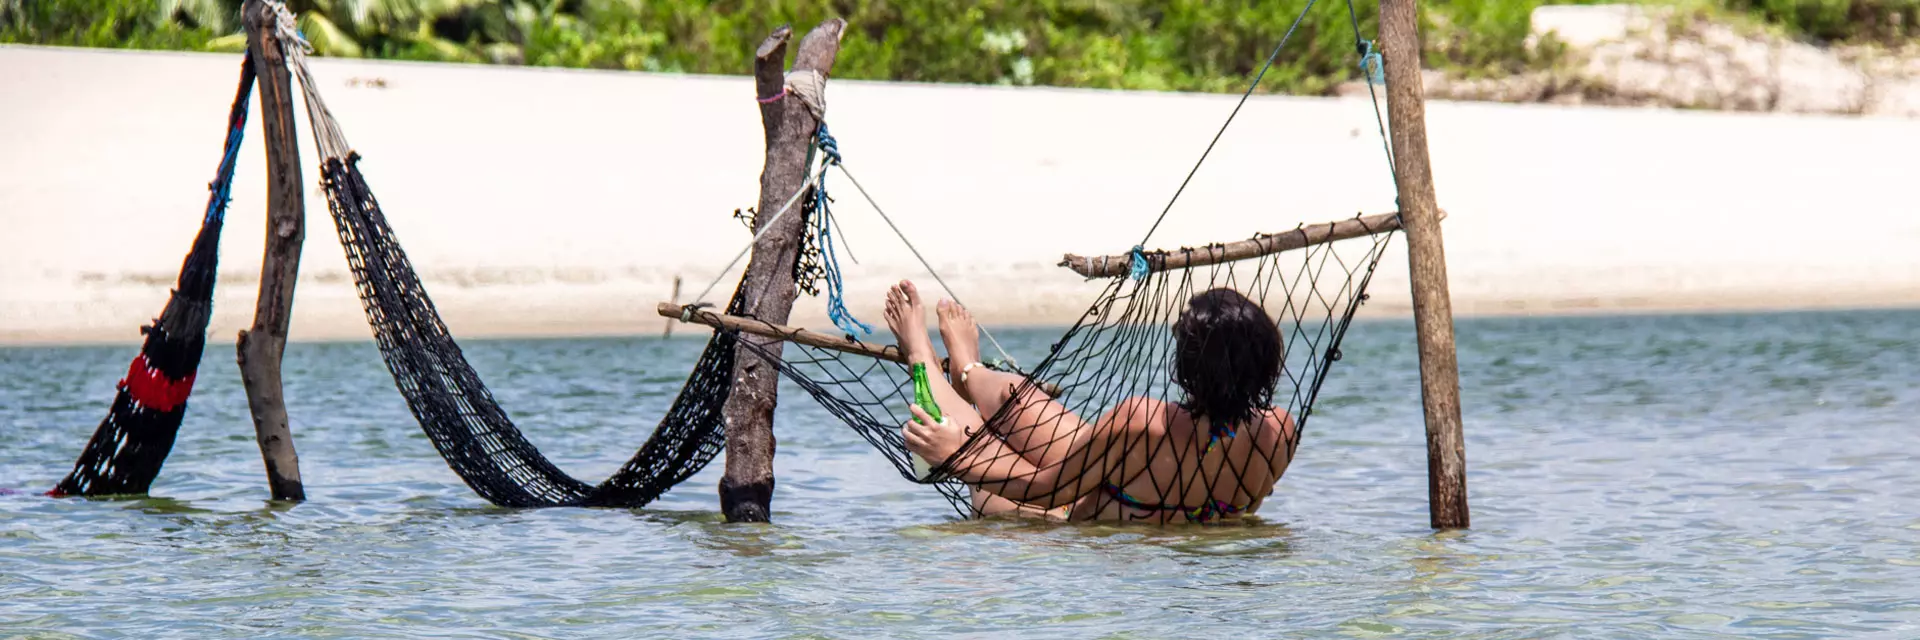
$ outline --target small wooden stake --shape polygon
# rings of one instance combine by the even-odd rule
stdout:
[[[676,275],[674,279],[670,300],[673,305],[677,307],[682,284],[682,276]],[[669,320],[664,323],[663,334],[663,338],[670,338],[675,322]]]
[[[759,235],[746,271],[745,315],[775,324],[785,324],[798,292],[792,275],[803,242],[804,216],[793,210],[773,221],[776,213],[806,182],[808,152],[819,122],[799,96],[785,91],[784,55],[792,30],[784,26],[772,33],[756,51],[755,76],[766,146],[755,232]],[[752,340],[777,358],[784,342],[747,334],[737,348],[732,391],[723,409],[727,439],[725,472],[719,487],[722,510],[728,522],[768,522],[774,485],[773,464],[775,442],[771,424],[777,399],[778,371],[751,353],[745,343]],[[793,72],[818,71],[824,79],[834,65],[845,21],[837,18],[824,21],[804,37],[795,56]]]
[[[237,356],[273,500],[304,500],[304,489],[284,402],[281,367],[287,336],[304,234],[304,208],[301,173],[289,71],[275,30],[276,20],[273,10],[260,0],[246,0],[243,11],[250,53],[254,60],[260,99],[269,186],[267,232],[255,319],[250,329],[239,332]]]
[[[1465,473],[1464,439],[1459,398],[1458,370],[1441,228],[1439,224],[1425,129],[1420,47],[1417,30],[1417,0],[1381,0],[1380,25],[1387,89],[1394,167],[1408,248],[1410,275],[1419,357],[1429,463],[1430,526],[1437,529],[1466,528],[1470,526]]]

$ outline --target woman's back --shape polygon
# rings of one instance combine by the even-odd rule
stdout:
[[[957,382],[967,393],[936,379],[929,386],[936,402],[955,409],[939,420],[918,406],[910,407],[915,416],[902,433],[909,450],[929,460],[943,460],[948,473],[972,486],[974,508],[979,514],[1015,513],[1083,520],[1209,521],[1255,511],[1288,465],[1296,428],[1285,412],[1271,407],[1284,358],[1284,346],[1275,324],[1260,306],[1232,289],[1212,289],[1193,297],[1172,330],[1171,376],[1182,397],[1178,404],[1140,397],[1129,398],[1090,423],[1019,376],[986,368],[980,364],[976,326],[965,309],[942,300],[940,326]],[[905,280],[889,291],[887,319],[909,363],[939,367],[923,327],[924,318],[916,290]]]
[[[1154,521],[1160,522],[1209,521],[1254,512],[1290,464],[1289,443],[1294,438],[1294,423],[1283,410],[1271,409],[1255,414],[1254,419],[1229,429],[1212,430],[1209,418],[1195,418],[1190,411],[1174,403],[1135,397],[1116,407],[1105,419],[1123,433],[1118,442],[1124,459],[1114,466],[1100,489],[1075,503],[1068,516],[1073,520]]]

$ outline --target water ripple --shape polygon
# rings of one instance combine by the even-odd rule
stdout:
[[[369,343],[293,344],[287,353],[287,394],[311,501],[294,507],[267,502],[243,394],[229,357],[208,357],[180,440],[150,498],[52,500],[36,495],[64,474],[104,410],[132,348],[0,348],[0,488],[0,556],[0,636],[45,638],[372,637],[1142,637],[1240,636],[1781,638],[1920,635],[1920,428],[1920,312],[1463,320],[1458,324],[1475,530],[1438,533],[1426,529],[1425,458],[1411,327],[1400,321],[1356,325],[1294,465],[1261,516],[1233,526],[1199,529],[955,521],[937,495],[899,479],[866,444],[788,386],[780,407],[775,526],[728,525],[714,512],[718,464],[646,509],[503,510],[478,501],[439,459],[416,427]],[[466,352],[531,440],[571,474],[597,480],[623,463],[670,403],[703,341],[688,338],[468,342]],[[998,334],[1022,358],[1037,356],[1055,336],[1035,329]]]

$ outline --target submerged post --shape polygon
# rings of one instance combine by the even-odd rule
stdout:
[[[1463,434],[1459,399],[1458,370],[1445,260],[1426,138],[1420,48],[1417,29],[1417,0],[1381,0],[1380,27],[1387,88],[1394,170],[1408,248],[1413,307],[1416,325],[1429,464],[1430,525],[1437,529],[1469,527]]]
[[[755,225],[756,240],[742,286],[747,287],[744,315],[774,324],[786,324],[797,292],[793,274],[804,237],[804,217],[799,210],[780,211],[806,183],[807,161],[819,119],[805,98],[788,89],[788,74],[783,71],[791,29],[784,26],[773,32],[756,50],[755,76],[766,146]],[[777,400],[778,371],[746,345],[750,341],[777,358],[784,344],[779,340],[745,333],[736,349],[732,392],[723,409],[727,437],[725,473],[719,487],[722,510],[728,522],[767,522],[774,485],[772,419]],[[804,84],[821,91],[836,58],[845,22],[836,18],[825,21],[802,38],[791,73]]]
[[[250,329],[238,333],[237,356],[272,496],[276,500],[304,500],[304,490],[283,396],[281,364],[287,336],[304,234],[304,209],[302,181],[289,73],[278,33],[276,11],[260,0],[247,0],[242,6],[249,50],[254,60],[260,99],[268,181],[268,216],[256,316]]]

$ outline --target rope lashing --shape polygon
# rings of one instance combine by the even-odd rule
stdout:
[[[1144,254],[1144,245],[1136,245],[1130,251],[1131,263],[1130,277],[1136,280],[1145,279],[1150,273],[1150,266],[1147,259]]]
[[[323,162],[328,159],[346,160],[351,152],[351,148],[323,100],[317,91],[307,63],[307,57],[314,49],[300,32],[294,15],[281,0],[266,0],[266,6],[275,13],[275,32],[290,70],[299,81],[317,150]]]
[[[811,69],[797,69],[786,73],[783,92],[798,96],[813,115],[816,121],[823,122],[826,109],[824,90],[826,78],[820,71]]]
[[[814,182],[815,195],[809,203],[811,211],[808,217],[818,245],[828,299],[828,318],[848,337],[871,334],[872,328],[856,319],[847,308],[844,301],[843,277],[838,264],[836,246],[832,236],[833,222],[825,180],[828,169],[841,163],[842,159],[835,140],[825,122],[821,121],[815,133],[815,145],[824,158]]]
[[[289,50],[289,54],[297,54],[302,57],[312,52],[313,48],[298,30],[296,18],[281,0],[266,0],[265,4],[275,13],[275,20],[276,34],[284,41],[297,43],[297,51]]]
[[[1376,52],[1372,41],[1363,39],[1355,46],[1362,59],[1358,65],[1369,85],[1384,85],[1386,81],[1384,74],[1384,61],[1380,53]]]
[[[819,181],[824,186],[824,176],[828,166],[840,164],[843,159],[837,147],[837,141],[830,133],[827,125],[823,120],[816,130],[815,138],[817,147],[823,155],[823,164],[820,171],[821,177]]]

